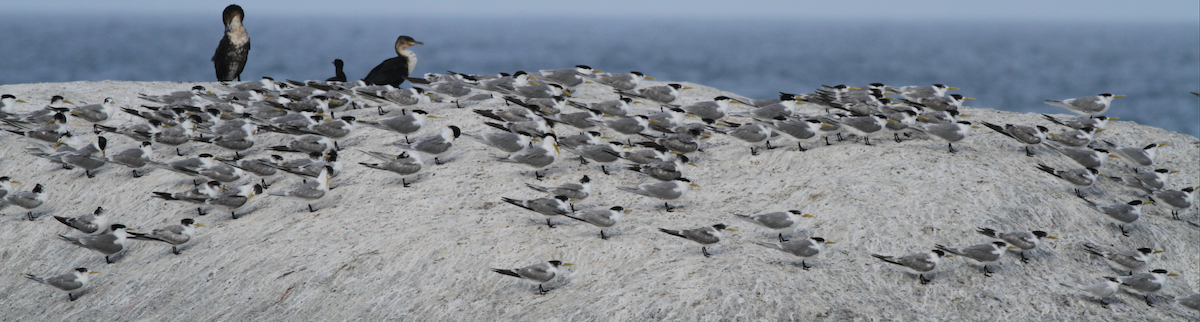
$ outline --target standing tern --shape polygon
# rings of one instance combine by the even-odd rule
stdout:
[[[550,218],[563,215],[571,212],[568,200],[568,197],[559,195],[552,198],[541,198],[525,200],[521,200],[503,197],[501,201],[541,214],[546,217],[546,223],[551,228],[556,227],[551,223]]]
[[[927,98],[944,97],[947,91],[952,90],[959,90],[955,87],[951,87],[941,84],[934,84],[931,86],[914,86],[892,87],[887,87],[887,89],[896,93],[902,97],[909,100],[919,102]]]
[[[161,228],[154,229],[149,233],[144,233],[130,232],[131,238],[137,240],[145,240],[165,242],[172,245],[172,253],[176,255],[181,254],[177,247],[191,240],[195,233],[195,227],[207,227],[202,224],[198,224],[191,218],[181,219],[181,223],[177,225],[171,225]]]
[[[375,152],[363,151],[370,155],[387,162],[381,163],[372,163],[360,162],[361,165],[374,169],[392,172],[401,176],[403,187],[409,187],[410,183],[406,180],[416,176],[423,166],[423,162],[420,158],[419,154],[414,153],[410,154],[407,150],[394,157],[389,158],[385,158]]]
[[[666,200],[675,200],[683,197],[689,189],[689,187],[701,187],[685,178],[678,178],[678,179],[666,182],[644,183],[633,187],[627,186],[618,186],[617,188],[621,190],[645,196],[664,200],[664,205],[669,213],[676,207],[672,207]]]
[[[1084,244],[1085,251],[1100,257],[1113,268],[1119,271],[1126,272],[1131,276],[1134,272],[1146,267],[1151,259],[1148,255],[1165,252],[1161,250],[1154,250],[1150,248],[1139,248],[1135,250],[1122,251],[1120,252],[1103,250],[1089,244]]]
[[[729,122],[724,122],[734,128],[726,133],[728,135],[751,144],[750,149],[752,155],[757,155],[759,151],[755,147],[761,143],[766,143],[766,149],[775,149],[771,146],[769,141],[772,135],[773,128],[763,123],[754,122],[754,123],[741,124]]]
[[[623,214],[632,212],[619,206],[615,206],[607,209],[597,209],[584,211],[574,212],[567,214],[563,214],[563,216],[588,223],[601,228],[600,233],[601,238],[606,240],[609,238],[605,234],[603,228],[612,227],[623,219]]]
[[[632,90],[617,90],[616,93],[625,96],[638,98],[647,100],[662,104],[669,104],[676,101],[679,98],[681,90],[693,89],[676,83],[671,84],[639,88]]]
[[[459,127],[451,125],[444,129],[437,135],[422,138],[411,144],[394,144],[403,149],[416,151],[432,155],[436,164],[440,165],[442,162],[439,158],[449,154],[454,141],[461,135],[461,131]]]
[[[147,141],[142,143],[140,147],[131,147],[107,157],[107,162],[123,165],[132,169],[133,177],[137,178],[144,174],[137,171],[147,167],[152,156],[152,143]]]
[[[1060,283],[1061,285],[1078,290],[1083,295],[1096,299],[1105,309],[1109,306],[1104,300],[1105,299],[1114,295],[1119,291],[1120,282],[1115,277],[1105,277],[1105,280],[1103,281],[1088,285],[1083,285]]]
[[[1097,176],[1101,174],[1094,168],[1057,170],[1044,164],[1039,163],[1037,168],[1042,171],[1050,174],[1060,179],[1073,187],[1077,196],[1083,199],[1083,195],[1080,189],[1085,189],[1091,187],[1095,182]]]
[[[796,140],[799,151],[806,151],[807,149],[803,147],[803,143],[816,141],[821,138],[818,136],[821,126],[827,125],[818,120],[814,119],[799,121],[791,121],[780,117],[773,120],[771,124],[776,132],[782,133]]]
[[[723,224],[717,224],[712,226],[683,230],[674,230],[658,228],[659,231],[665,233],[693,241],[702,245],[702,254],[706,257],[711,257],[707,250],[707,246],[717,244],[723,237],[722,231],[738,231],[728,227]]]
[[[952,153],[956,152],[951,143],[960,141],[964,139],[969,135],[972,128],[980,128],[977,126],[973,126],[970,122],[964,121],[958,121],[954,123],[938,124],[928,124],[921,126],[915,126],[910,128],[930,135],[947,142],[948,146],[948,151]]]
[[[1162,269],[1156,269],[1146,273],[1141,273],[1128,276],[1121,276],[1116,278],[1121,284],[1121,288],[1129,292],[1143,296],[1147,305],[1153,307],[1150,296],[1155,294],[1162,290],[1167,281],[1166,277],[1171,276],[1179,276],[1178,274],[1170,273],[1166,270]]]
[[[800,218],[805,217],[811,218],[816,216],[801,213],[798,209],[783,211],[750,215],[733,214],[738,218],[769,229],[773,232],[777,233],[780,243],[789,241],[783,237],[783,233],[791,233],[799,224]]]
[[[946,247],[941,245],[936,245],[937,249],[965,258],[971,264],[982,266],[984,271],[984,275],[990,277],[992,272],[988,266],[999,262],[1010,246],[1006,242],[1000,241],[995,242],[955,248]]]
[[[561,85],[567,89],[573,89],[585,83],[585,81],[581,76],[596,73],[603,73],[602,71],[594,69],[585,65],[576,65],[575,68],[558,69],[550,70],[539,70],[540,79]]]
[[[620,91],[628,91],[633,90],[639,86],[642,81],[647,79],[654,80],[655,78],[647,76],[640,72],[633,71],[629,73],[601,73],[584,75],[584,77],[598,84],[609,86],[615,90]]]
[[[1118,226],[1124,236],[1129,237],[1128,232],[1124,226],[1131,224],[1139,219],[1141,214],[1141,208],[1143,204],[1153,203],[1153,201],[1144,202],[1140,200],[1134,200],[1124,204],[1117,204],[1105,206],[1101,206],[1089,200],[1084,199],[1090,207],[1105,214],[1105,218]]]
[[[982,124],[999,133],[1015,140],[1024,145],[1027,156],[1032,157],[1031,147],[1036,146],[1044,142],[1049,131],[1045,126],[1031,126],[1006,124],[1002,127],[998,125],[986,122],[982,122]]]
[[[127,236],[127,231],[133,229],[127,229],[123,224],[114,224],[110,226],[110,231],[103,234],[93,236],[71,237],[63,235],[59,235],[60,239],[85,248],[90,249],[105,255],[106,263],[111,264],[110,256],[118,253],[125,249],[125,245]]]
[[[22,192],[8,193],[0,203],[0,209],[9,204],[16,205],[27,210],[27,219],[31,221],[36,219],[33,212],[42,208],[47,204],[47,197],[44,193],[44,189],[43,185],[39,183],[29,192]]]
[[[236,213],[249,204],[249,200],[255,196],[262,194],[264,187],[259,184],[249,184],[238,187],[237,189],[213,198],[204,199],[204,204],[217,208],[231,212],[232,219],[238,219],[239,215]]]
[[[70,218],[68,217],[54,216],[56,220],[65,225],[81,232],[87,235],[97,235],[107,233],[110,223],[110,218],[105,214],[106,210],[101,207],[97,207],[92,213]]]
[[[1065,131],[1059,134],[1051,133],[1047,133],[1048,137],[1046,138],[1050,141],[1056,142],[1064,146],[1075,147],[1079,147],[1088,146],[1094,139],[1095,134],[1105,129],[1101,129],[1092,127],[1083,127],[1085,128]]]
[[[1055,144],[1051,143],[1045,145],[1058,152],[1074,161],[1085,168],[1100,168],[1108,157],[1117,158],[1117,156],[1112,154],[1107,150],[1098,148],[1080,149],[1065,147],[1061,147]]]
[[[1119,119],[1118,117],[1097,116],[1093,117],[1080,117],[1079,119],[1069,120],[1061,120],[1047,114],[1042,114],[1043,117],[1053,123],[1076,129],[1083,129],[1089,127],[1097,129],[1106,129],[1108,122]]]
[[[1150,144],[1143,147],[1134,147],[1120,146],[1114,143],[1107,141],[1103,141],[1110,146],[1114,155],[1126,163],[1132,166],[1138,166],[1149,167],[1153,166],[1157,148],[1167,145],[1167,143],[1155,144]]]
[[[1112,101],[1116,98],[1124,97],[1126,95],[1115,95],[1108,93],[1104,93],[1096,96],[1092,96],[1062,100],[1045,100],[1047,104],[1064,108],[1072,112],[1089,117],[1103,115],[1110,107]]]
[[[619,99],[592,103],[583,103],[572,101],[567,101],[567,104],[581,109],[597,111],[607,116],[627,116],[631,111],[631,106],[629,105],[635,102],[630,98],[623,97]]]
[[[579,181],[579,183],[567,183],[557,186],[541,186],[526,183],[528,187],[534,190],[550,194],[556,196],[562,195],[567,197],[572,201],[580,201],[589,197],[591,190],[591,179],[585,174]]]
[[[781,240],[780,242],[774,243],[755,242],[755,244],[765,247],[775,249],[795,256],[801,258],[801,265],[804,270],[808,270],[811,266],[806,265],[806,260],[818,256],[823,249],[823,244],[835,244],[832,241],[828,242],[824,239],[819,237],[809,237],[811,238],[786,241]]]
[[[326,166],[321,171],[316,180],[309,181],[291,190],[279,192],[272,192],[268,195],[277,196],[294,197],[306,200],[308,201],[307,207],[310,212],[316,212],[312,204],[321,200],[329,194],[329,187],[330,175],[333,171],[332,166]]]
[[[501,274],[532,281],[538,283],[538,289],[541,295],[549,292],[541,285],[552,280],[558,275],[559,267],[564,266],[571,266],[575,264],[565,263],[556,260],[552,260],[545,263],[541,263],[515,269],[497,269],[493,268],[492,271]]]
[[[411,111],[411,114],[401,111],[401,115],[374,121],[363,120],[358,122],[368,126],[398,133],[405,135],[406,143],[409,142],[407,135],[418,132],[424,125],[427,118],[439,118],[431,115],[423,110],[417,109]]]
[[[1013,246],[1017,247],[1021,255],[1021,261],[1028,263],[1026,252],[1033,250],[1039,245],[1040,239],[1044,238],[1051,239],[1058,239],[1057,237],[1051,236],[1047,233],[1043,231],[1037,230],[1029,232],[1022,231],[1016,232],[1006,232],[998,233],[993,229],[980,227],[977,231],[979,234],[1004,241]]]
[[[942,250],[935,249],[929,252],[916,253],[900,257],[896,257],[876,254],[872,254],[872,256],[891,264],[899,265],[905,270],[910,273],[919,275],[920,284],[927,284],[932,280],[924,278],[924,274],[930,273],[937,268],[945,254]]]
[[[880,132],[889,121],[896,122],[887,119],[885,115],[877,114],[878,115],[861,116],[843,117],[838,121],[846,131],[857,136],[864,138],[866,145],[871,145],[869,139],[870,135]]]
[[[1179,220],[1179,212],[1191,208],[1194,204],[1194,187],[1186,187],[1177,191],[1168,190],[1162,191],[1155,191],[1152,195],[1151,201],[1153,201],[1157,204],[1163,205],[1172,210],[1173,219]]]
[[[71,302],[79,298],[74,293],[80,292],[88,285],[89,279],[88,274],[95,274],[100,272],[94,271],[90,271],[86,268],[78,268],[70,273],[47,277],[39,277],[32,274],[25,274],[25,277],[36,282],[48,285],[56,288],[63,292],[67,293]]]
[[[492,160],[508,163],[514,163],[527,165],[535,169],[534,173],[536,179],[541,180],[542,174],[538,173],[537,169],[543,169],[551,165],[560,154],[557,142],[557,137],[553,134],[548,134],[542,138],[541,145],[530,146],[518,152],[502,158],[497,157]]]
[[[512,153],[520,151],[529,146],[531,141],[530,137],[526,135],[509,132],[493,132],[485,132],[478,135],[468,134],[463,134],[464,136],[488,146],[498,149],[502,151]]]
[[[697,165],[689,161],[687,155],[679,154],[677,158],[664,161],[657,161],[641,164],[628,164],[626,169],[641,173],[655,179],[663,181],[669,181],[676,180],[683,177],[681,170],[682,165],[689,165],[696,167]]]
[[[1112,180],[1119,182],[1127,186],[1143,190],[1144,192],[1149,193],[1153,191],[1162,190],[1166,185],[1169,175],[1180,171],[1162,168],[1147,172],[1141,172],[1135,167],[1135,174],[1131,176],[1115,177],[1111,177]]]

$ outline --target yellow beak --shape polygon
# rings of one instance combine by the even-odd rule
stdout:
[[[202,224],[197,224],[199,223],[195,224],[195,226],[202,227],[206,227],[207,229],[207,226]]]
[[[1114,95],[1113,98],[1119,98],[1124,97],[1127,95]]]

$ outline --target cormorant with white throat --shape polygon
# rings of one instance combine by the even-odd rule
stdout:
[[[250,48],[250,41],[248,33],[243,25],[244,12],[241,7],[235,4],[231,4],[224,9],[223,16],[223,22],[225,26],[225,35],[221,40],[212,59],[218,81],[224,82],[236,80],[240,82],[240,76],[245,66]]]
[[[406,48],[416,45],[423,45],[423,43],[416,41],[411,37],[402,35],[397,40],[395,44],[395,49],[397,57],[390,58],[382,62],[370,71],[363,80],[369,85],[389,85],[397,87],[408,77],[415,68],[417,61],[416,54]]]

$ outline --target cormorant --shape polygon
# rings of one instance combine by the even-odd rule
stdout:
[[[250,41],[248,33],[242,23],[244,13],[241,7],[235,4],[231,4],[224,9],[223,20],[225,27],[225,34],[211,60],[213,61],[218,81],[224,82],[236,80],[240,81],[240,76],[245,66],[250,48]]]
[[[343,71],[343,67],[344,63],[341,59],[336,59],[332,62],[335,67],[335,76],[330,78],[326,79],[326,81],[330,81],[347,82],[347,77]]]
[[[397,87],[404,82],[408,75],[414,70],[417,61],[416,54],[406,48],[416,45],[423,45],[423,43],[415,41],[412,37],[402,35],[397,40],[395,44],[395,50],[398,56],[384,61],[371,70],[363,80],[369,85],[391,85]]]

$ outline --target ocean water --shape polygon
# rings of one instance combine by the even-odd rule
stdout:
[[[1200,135],[1200,99],[1187,92],[1200,91],[1200,27],[1194,24],[1001,22],[896,22],[796,20],[618,19],[595,18],[550,20],[506,17],[491,19],[427,18],[392,18],[262,17],[251,14],[245,24],[251,35],[252,48],[243,81],[270,75],[277,79],[323,79],[333,75],[332,59],[344,59],[349,78],[361,78],[377,63],[394,55],[392,44],[398,35],[407,34],[426,44],[413,48],[420,58],[415,73],[454,71],[468,73],[489,73],[558,68],[584,64],[606,71],[624,72],[635,70],[662,80],[697,82],[759,99],[774,96],[776,92],[810,92],[821,85],[883,83],[891,85],[924,85],[942,83],[961,88],[958,93],[979,99],[967,105],[1023,112],[1066,113],[1063,109],[1044,104],[1042,100],[1071,98],[1107,92],[1129,96],[1117,100],[1108,115],[1193,135]],[[0,18],[0,84],[89,80],[175,81],[215,81],[210,58],[223,32],[218,16],[84,17],[17,16]]]

